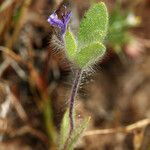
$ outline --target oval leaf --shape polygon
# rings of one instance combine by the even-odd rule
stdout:
[[[65,35],[65,41],[66,53],[68,57],[70,60],[74,60],[75,55],[77,47],[76,41],[71,31],[68,30]]]
[[[101,57],[102,57],[105,52],[106,49],[104,45],[98,42],[97,43],[93,43],[86,47],[85,47],[78,52],[76,56],[76,63],[80,66],[78,67],[84,68],[89,66],[90,65],[91,65]]]
[[[69,140],[69,142],[67,146],[66,150],[73,150],[74,148],[74,146],[77,142],[81,136],[84,131],[87,127],[90,120],[90,117],[86,118],[82,121],[78,127],[76,127],[76,128],[73,132]]]
[[[89,10],[85,15],[85,16],[82,20],[80,24],[80,26],[78,34],[78,47],[79,45],[78,49],[80,49],[86,46],[87,42],[89,45],[89,43],[98,42],[102,42],[105,37],[107,32],[108,22],[108,14],[107,9],[104,3],[103,2],[95,4],[93,7],[92,6]]]
[[[59,144],[59,149],[62,150],[66,140],[69,134],[69,127],[70,129],[69,120],[69,114],[68,109],[64,115],[63,119],[61,123],[60,135]]]

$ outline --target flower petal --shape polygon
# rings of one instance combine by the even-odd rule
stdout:
[[[49,17],[47,21],[48,21],[50,25],[54,26],[59,27],[61,31],[61,35],[64,35],[66,31],[67,27],[68,24],[71,16],[71,12],[67,12],[67,14],[62,14],[62,17],[64,18],[61,19],[60,20],[55,12],[53,13],[49,16]],[[66,7],[65,8],[66,10]]]
[[[62,21],[60,19],[59,20],[57,15],[58,14],[54,13],[50,15],[47,21],[51,24],[49,25],[60,27],[58,28],[62,28],[64,26]]]
[[[67,24],[68,24],[72,14],[71,12],[67,12],[66,16],[65,14],[64,22]]]

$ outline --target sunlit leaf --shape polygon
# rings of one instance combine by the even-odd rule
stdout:
[[[85,15],[83,19],[81,21],[79,30],[78,35],[78,49],[80,49],[88,44],[95,42],[102,42],[105,37],[107,33],[108,23],[108,14],[107,9],[104,3],[103,2],[93,5],[88,11]]]
[[[89,117],[85,119],[80,123],[81,124],[77,127],[76,127],[69,140],[66,150],[73,150],[74,147],[76,143],[79,139],[85,129],[87,128],[90,118]]]
[[[60,135],[59,148],[61,150],[63,147],[66,141],[69,134],[69,130],[70,126],[69,121],[69,113],[67,110],[66,113],[65,113],[61,123]]]
[[[68,30],[65,35],[65,41],[66,53],[67,55],[70,60],[74,60],[75,54],[77,49],[77,45],[73,35],[72,32],[71,32]]]
[[[81,68],[86,67],[93,64],[93,62],[94,64],[96,60],[97,62],[97,59],[101,58],[105,52],[106,49],[104,45],[100,43],[96,42],[98,43],[93,43],[89,45],[86,47],[85,47],[78,52],[76,56],[76,62]]]

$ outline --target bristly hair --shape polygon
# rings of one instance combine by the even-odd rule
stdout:
[[[64,51],[65,48],[64,43],[63,41],[59,39],[57,35],[54,34],[51,39],[50,44],[52,45],[54,52],[53,50],[54,54],[56,54],[60,52]]]

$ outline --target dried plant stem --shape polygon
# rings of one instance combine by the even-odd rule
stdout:
[[[144,119],[142,120],[141,120],[137,122],[127,126],[123,127],[114,128],[108,129],[102,129],[98,130],[88,131],[83,134],[83,138],[85,136],[100,135],[114,134],[119,132],[124,133],[133,133],[135,130],[144,128],[148,125],[150,124],[150,119]]]
[[[7,47],[9,47],[10,49],[14,46],[13,45],[16,41],[19,33],[22,25],[23,23],[23,19],[26,14],[28,11],[28,7],[30,6],[31,2],[31,0],[25,0],[27,1],[23,1],[21,8],[21,10],[19,18],[15,26],[13,34],[11,38],[9,39],[7,43]]]

